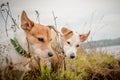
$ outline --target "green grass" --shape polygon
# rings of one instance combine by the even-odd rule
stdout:
[[[57,73],[53,72],[52,72],[47,68],[45,66],[44,71],[40,76],[38,73],[38,71],[30,73],[28,73],[30,74],[26,76],[25,75],[24,80],[30,80],[28,79],[35,80],[33,79],[38,80],[119,80],[120,78],[120,60],[115,58],[116,57],[106,54],[105,53],[105,52],[100,51],[96,53],[97,52],[91,53],[93,52],[86,52],[81,50],[79,51],[82,51],[82,55],[78,50],[77,58],[73,60],[66,60],[67,68],[67,69],[65,72],[64,70],[56,72]]]
[[[120,58],[118,59],[117,59],[113,56],[106,54],[108,52],[100,51],[96,52],[95,48],[93,51],[92,49],[88,52],[87,52],[82,48],[80,48],[77,53],[77,57],[76,59],[70,60],[66,59],[67,70],[65,71],[64,69],[60,70],[59,70],[56,72],[51,72],[46,66],[45,64],[42,68],[37,69],[39,70],[34,70],[27,73],[25,75],[23,80],[119,80],[120,78]],[[7,69],[6,71],[2,72],[0,75],[1,78],[0,79],[3,80],[2,77],[3,73],[5,73],[8,75],[3,75],[6,76],[6,79],[13,80],[17,80],[15,79],[14,79],[14,75],[10,74],[13,72],[9,72],[9,74]],[[16,74],[20,73],[22,73],[18,71],[12,73]]]

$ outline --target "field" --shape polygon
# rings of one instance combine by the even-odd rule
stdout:
[[[102,51],[98,51],[94,50],[94,51],[92,50],[88,52],[86,52],[83,48],[79,48],[77,54],[77,58],[72,60],[70,60],[66,59],[66,68],[67,68],[65,71],[63,67],[63,69],[56,72],[52,72],[45,66],[42,68],[38,67],[41,69],[31,71],[25,74],[27,75],[24,76],[24,80],[119,80],[120,78],[120,58],[115,58],[114,56],[107,54],[105,53],[107,52]],[[9,73],[6,78],[6,79],[13,80],[14,75],[12,75],[10,74],[12,73]],[[15,74],[17,72],[18,74],[18,71],[17,71],[15,72],[13,73]]]
[[[50,70],[48,68],[44,67],[45,70],[44,71],[42,74],[39,72],[39,70],[27,73],[25,77],[24,76],[24,80],[31,80],[29,79],[34,80],[119,80],[120,78],[120,60],[115,58],[115,57],[105,53],[104,51],[94,52],[96,51],[92,52],[94,51],[90,52],[91,51],[87,52],[83,49],[79,49],[78,51],[78,55],[76,59],[72,60],[67,60],[66,58],[66,64],[67,70],[62,69],[64,70],[56,72],[50,72]]]
[[[77,54],[77,58],[72,60],[68,59],[66,59],[66,69],[65,71],[63,67],[62,70],[58,70],[57,72],[53,72],[47,68],[47,66],[45,65],[41,67],[40,66],[38,70],[34,69],[34,70],[27,73],[25,75],[23,80],[119,80],[120,78],[120,59],[118,56],[117,58],[114,56],[109,54],[109,52],[101,50],[93,49],[89,49],[89,51],[87,51],[81,47],[81,48],[78,49]],[[20,71],[16,71],[8,72],[10,70],[6,69],[5,71],[1,72],[0,76],[1,76],[0,80],[4,80],[3,77],[3,76],[7,77],[4,79],[9,80],[16,80],[17,76],[15,79],[15,74],[21,74],[21,72]],[[3,73],[7,74],[8,75],[3,75]],[[18,77],[19,79],[19,76]]]

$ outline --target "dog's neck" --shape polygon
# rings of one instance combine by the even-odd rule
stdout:
[[[27,52],[29,51],[28,48],[28,43],[26,38],[26,34],[22,29],[17,31],[16,30],[15,37],[22,48]]]
[[[22,48],[24,50],[26,50],[24,51],[28,53],[32,56],[36,55],[33,53],[35,53],[32,46],[30,45],[27,39],[26,34],[22,29],[17,31],[16,30],[15,37],[17,40],[19,44]]]

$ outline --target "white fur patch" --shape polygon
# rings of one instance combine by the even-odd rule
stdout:
[[[80,34],[74,33],[72,37],[70,38],[65,42],[63,48],[64,46],[64,50],[67,58],[71,58],[71,55],[74,55],[76,58],[77,47],[75,46],[79,44],[80,46],[80,42],[79,35]],[[66,43],[69,42],[70,42],[70,44]]]
[[[48,53],[52,51],[53,50],[46,49],[43,51],[44,50],[39,50],[41,49],[35,46],[33,44],[32,47],[34,51],[32,51],[36,54],[33,55],[36,55],[42,58],[49,58]]]
[[[15,64],[21,63],[21,65],[25,65],[23,64],[28,62],[28,59],[22,56],[18,53],[17,53],[15,49],[11,43],[10,40],[6,40],[8,41],[5,41],[5,43],[0,43],[0,48],[1,46],[0,51],[0,62],[1,66],[0,64],[0,69],[4,70],[5,68],[11,65],[12,62],[13,66]],[[21,66],[18,67],[21,68]]]
[[[28,44],[28,43],[26,39],[26,34],[22,29],[17,31],[16,30],[15,37],[16,38],[18,42],[25,51],[28,52],[28,46],[27,48]]]

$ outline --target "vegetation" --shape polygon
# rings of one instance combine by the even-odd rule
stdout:
[[[79,48],[77,54],[77,58],[72,60],[66,59],[66,66],[67,70],[61,69],[63,70],[59,70],[56,72],[52,72],[52,71],[48,69],[46,65],[44,65],[37,70],[35,68],[34,70],[27,73],[25,75],[23,80],[119,80],[120,78],[120,58],[115,58],[114,56],[107,54],[106,53],[108,52],[101,51],[97,52],[96,50],[87,52],[83,48]],[[17,80],[15,79],[14,78],[15,74],[18,74],[22,72],[18,71],[14,71],[8,72],[10,67],[3,72],[0,72],[0,80],[5,80],[1,77],[4,76],[6,76],[6,79],[13,80]],[[3,75],[3,73],[5,73],[8,75]],[[18,77],[19,79],[19,76]]]
[[[64,70],[56,72],[51,72],[45,65],[44,70],[41,75],[40,72],[38,70],[32,71],[26,74],[26,77],[25,75],[24,80],[119,80],[120,78],[120,60],[115,58],[114,57],[114,56],[109,55],[102,51],[91,53],[92,52],[87,52],[82,49],[79,49],[78,52],[78,54],[77,58],[74,60],[66,60],[67,68],[66,72],[65,70]],[[80,53],[79,52],[80,51],[82,51],[82,54]]]

